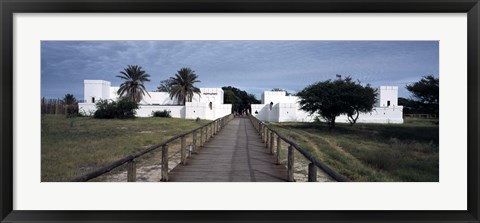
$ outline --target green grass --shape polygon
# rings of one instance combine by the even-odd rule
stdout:
[[[129,154],[140,151],[151,145],[159,143],[171,137],[188,131],[207,123],[207,119],[198,121],[172,118],[140,118],[125,120],[112,119],[114,120],[95,119],[87,117],[67,118],[61,115],[42,115],[41,120],[41,179],[43,182],[48,181],[67,181],[107,165]]]
[[[271,125],[284,135],[292,139],[311,152],[321,161],[337,172],[354,181],[391,181],[398,182],[403,181],[436,182],[439,178],[439,129],[438,120],[406,119],[404,124],[357,124],[352,127],[346,124],[337,124],[336,128],[331,130],[323,123],[277,123]]]

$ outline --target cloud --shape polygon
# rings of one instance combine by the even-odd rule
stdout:
[[[407,81],[415,81],[428,74],[438,75],[438,41],[432,41],[42,41],[42,97],[61,97],[67,93],[74,93],[78,99],[83,98],[83,79],[101,79],[111,81],[113,85],[120,85],[120,79],[114,77],[129,64],[141,65],[151,76],[151,82],[146,84],[147,89],[154,90],[160,81],[166,79],[183,67],[189,67],[195,70],[201,80],[200,87],[240,86],[258,92],[276,87],[297,91],[314,82],[335,78],[335,74],[349,75],[363,83],[370,83],[374,86],[379,85],[399,85]],[[401,94],[407,94],[403,89]]]

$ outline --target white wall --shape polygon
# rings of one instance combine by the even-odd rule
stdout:
[[[388,105],[388,101],[390,101],[390,106],[398,106],[398,87],[396,86],[381,86],[379,89],[379,99],[376,106],[379,107],[387,107]]]
[[[196,119],[198,116],[198,118],[211,120],[213,119],[213,115],[209,114],[208,117],[206,113],[210,111],[211,110],[207,111],[207,105],[202,103],[194,102],[187,102],[185,108],[186,106],[186,113],[185,118],[188,119]]]
[[[266,120],[268,119],[268,115],[267,110],[268,108],[266,104],[252,104],[251,107],[251,112],[252,116],[253,116],[260,120]]]
[[[265,91],[262,95],[262,100],[265,104],[255,104],[251,105],[252,115],[262,121],[281,122],[311,122],[315,120],[316,114],[311,115],[307,112],[300,109],[299,98],[295,96],[286,96],[286,92]],[[383,86],[379,88],[379,99],[377,104],[374,108],[372,112],[360,114],[357,123],[403,123],[403,107],[398,105],[398,87],[394,86]],[[348,123],[348,119],[346,115],[337,116],[336,122],[343,122]],[[387,107],[387,101],[390,101],[390,106]]]
[[[178,104],[176,99],[170,99],[170,96],[168,92],[149,92],[149,96],[148,94],[144,95],[142,100],[140,103],[140,104],[151,105],[176,105]]]
[[[309,113],[304,111],[296,104],[279,103],[272,106],[272,111],[269,104],[258,104],[252,105],[252,115],[260,120],[264,121],[277,122],[313,122],[317,114],[310,115]],[[389,107],[374,107],[372,112],[366,113],[361,113],[358,118],[357,123],[403,123],[403,106],[391,106]],[[345,115],[341,115],[336,118],[336,122],[341,123],[348,123],[348,117]],[[258,111],[258,114],[255,114],[255,111]]]
[[[372,111],[373,112],[365,113],[361,113],[358,118],[357,123],[383,123],[381,124],[394,123],[399,124],[403,123],[403,106],[393,106],[389,107],[374,107]],[[338,117],[337,116],[336,122],[341,123],[348,123],[348,118],[346,115],[342,115]]]
[[[192,100],[192,102],[194,102],[207,103],[212,102],[212,104],[216,104],[219,105],[224,103],[224,91],[220,88],[200,88],[201,93],[200,95],[196,94],[194,96]]]
[[[232,104],[221,104],[216,106],[216,110],[215,118],[218,118],[223,117],[227,115],[232,114]]]
[[[304,111],[299,108],[298,104],[286,103],[282,103],[278,104],[279,109],[278,112],[278,121],[281,122],[312,122],[314,119],[315,115],[311,115],[307,112]]]
[[[157,111],[161,111],[165,110],[170,111],[170,115],[175,118],[185,118],[185,106],[181,106],[155,105],[140,105],[138,110],[137,108],[136,113],[136,117],[150,117],[152,116],[152,112]]]
[[[136,112],[136,116],[141,117],[151,117],[153,111],[161,111],[166,110],[171,111],[171,116],[178,118],[196,119],[197,118],[212,120],[231,114],[232,106],[231,104],[224,104],[224,91],[220,88],[200,88],[201,94],[195,94],[191,102],[187,102],[185,106],[177,106],[178,102],[177,99],[170,99],[169,93],[165,92],[150,92],[144,96]],[[86,115],[92,114],[96,109],[95,104],[99,99],[114,100],[118,100],[118,94],[117,94],[119,87],[111,87],[110,82],[101,80],[84,80],[84,92],[86,103],[79,103],[80,112]],[[94,97],[96,99],[94,104],[91,99]]]
[[[109,98],[112,100],[116,101],[118,99],[118,95],[117,93],[119,89],[119,87],[110,87],[110,94]]]
[[[84,98],[88,103],[97,102],[101,99],[110,99],[110,82],[101,80],[84,80]],[[94,98],[94,101],[92,101],[92,98]]]
[[[79,113],[83,115],[89,116],[90,115],[94,115],[92,114],[96,111],[96,107],[95,104],[91,103],[78,103],[79,109]]]
[[[295,96],[286,96],[286,92],[284,91],[265,91],[262,95],[262,104],[268,104],[272,102],[274,103],[272,104],[283,103],[295,103],[297,102],[299,98]]]

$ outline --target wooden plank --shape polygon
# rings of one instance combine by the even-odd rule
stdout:
[[[294,148],[290,145],[289,144],[288,151],[288,163],[287,168],[288,174],[287,178],[289,182],[294,182],[294,174],[293,176],[294,170]]]
[[[196,152],[197,150],[197,132],[196,129],[193,133],[193,143],[192,141],[193,148],[193,152]]]
[[[270,135],[270,147],[269,145],[270,154],[271,154],[275,153],[273,152],[275,139],[275,135],[274,132],[271,132]]]
[[[162,148],[162,152],[161,167],[161,181],[168,181],[168,145],[164,145]]]
[[[276,165],[276,157],[269,153],[261,139],[261,135],[256,131],[255,127],[248,118],[236,118],[231,120],[223,126],[222,130],[218,132],[215,138],[204,144],[204,147],[191,157],[187,166],[179,165],[172,170],[169,174],[169,181],[204,182],[225,182],[229,181],[234,182],[286,182],[287,171],[285,167],[281,165]]]
[[[181,149],[180,147],[181,153],[181,164],[186,165],[187,163],[187,157],[186,153],[187,155],[186,146],[186,138],[187,137],[183,136],[181,138]]]
[[[136,180],[136,163],[134,159],[132,159],[132,160],[128,162],[127,167],[127,181],[130,182],[135,182]]]
[[[276,157],[276,163],[277,165],[280,164],[280,159],[281,159],[280,155],[281,145],[281,138],[279,137],[277,137],[277,142]]]
[[[204,130],[202,127],[200,130],[200,147],[203,147],[204,143],[203,141],[204,139]]]
[[[317,180],[317,168],[314,163],[309,163],[308,168],[308,182],[316,182]]]

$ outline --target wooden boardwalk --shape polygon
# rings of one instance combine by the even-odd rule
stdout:
[[[179,165],[169,172],[169,181],[186,182],[279,182],[287,180],[287,169],[282,165],[276,165],[274,156],[270,154],[262,141],[260,136],[253,127],[248,118],[233,118],[223,129],[201,148],[188,161],[187,165]]]

